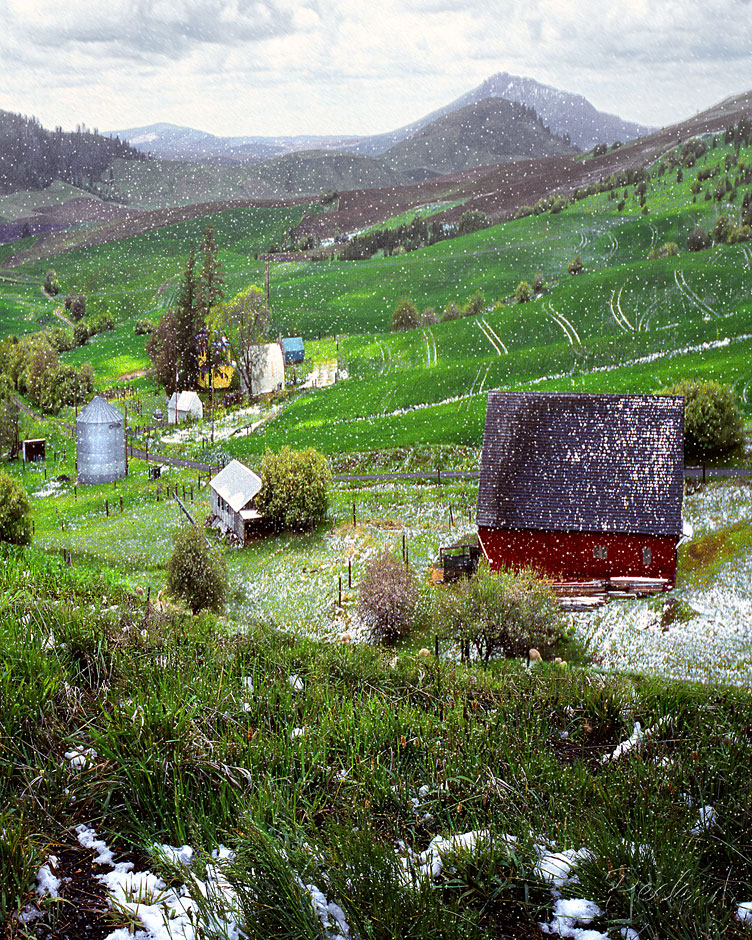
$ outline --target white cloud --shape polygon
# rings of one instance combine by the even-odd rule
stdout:
[[[670,123],[752,84],[752,0],[633,0],[629,5],[615,0],[383,0],[376,4],[331,0],[69,0],[64,4],[43,0],[0,0],[0,64],[4,77],[0,107],[37,115],[45,124],[71,127],[80,121],[102,128],[125,127],[165,120],[222,134],[367,133],[393,129],[445,104],[499,70],[522,74],[586,96],[598,107],[644,123]]]

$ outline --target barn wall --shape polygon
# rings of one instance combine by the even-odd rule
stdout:
[[[502,530],[479,526],[478,531],[481,542],[493,570],[506,567],[517,568],[532,566],[548,577],[565,580],[579,580],[625,576],[636,576],[667,579],[674,585],[676,569],[676,538],[608,533],[559,532],[526,530]],[[643,549],[650,549],[650,564],[644,564]],[[593,551],[605,549],[606,558],[596,558]]]

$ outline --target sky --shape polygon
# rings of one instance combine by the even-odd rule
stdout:
[[[402,0],[8,0],[0,0],[0,108],[37,117],[46,126],[71,130],[81,123],[101,131],[126,129],[164,121],[227,136],[376,134],[398,128],[452,101],[498,71],[527,76],[588,98],[596,107],[645,124],[665,125],[687,117],[731,94],[752,89],[752,0]]]

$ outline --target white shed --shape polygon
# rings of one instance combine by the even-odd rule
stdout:
[[[271,343],[256,347],[253,358],[255,363],[253,371],[251,392],[253,397],[284,389],[285,385],[284,358],[281,346],[277,343]],[[247,385],[241,376],[241,389],[247,393]]]
[[[195,391],[183,391],[181,392],[174,392],[168,402],[167,410],[168,418],[168,424],[177,424],[188,419],[199,420],[203,418],[203,406],[200,398]]]
[[[210,481],[212,523],[219,523],[221,528],[232,530],[241,541],[245,543],[246,533],[262,518],[252,504],[261,488],[262,482],[259,476],[237,460],[233,460]]]

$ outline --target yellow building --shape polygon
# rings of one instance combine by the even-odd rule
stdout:
[[[218,341],[215,337],[212,344],[214,348],[214,356],[217,361],[214,367],[214,390],[227,390],[230,386],[236,369],[229,360],[229,351],[227,343],[224,337]],[[203,389],[212,389],[212,371],[207,364],[207,357],[209,337],[208,331],[204,329],[198,334],[197,341],[198,361],[200,370],[198,384]]]

